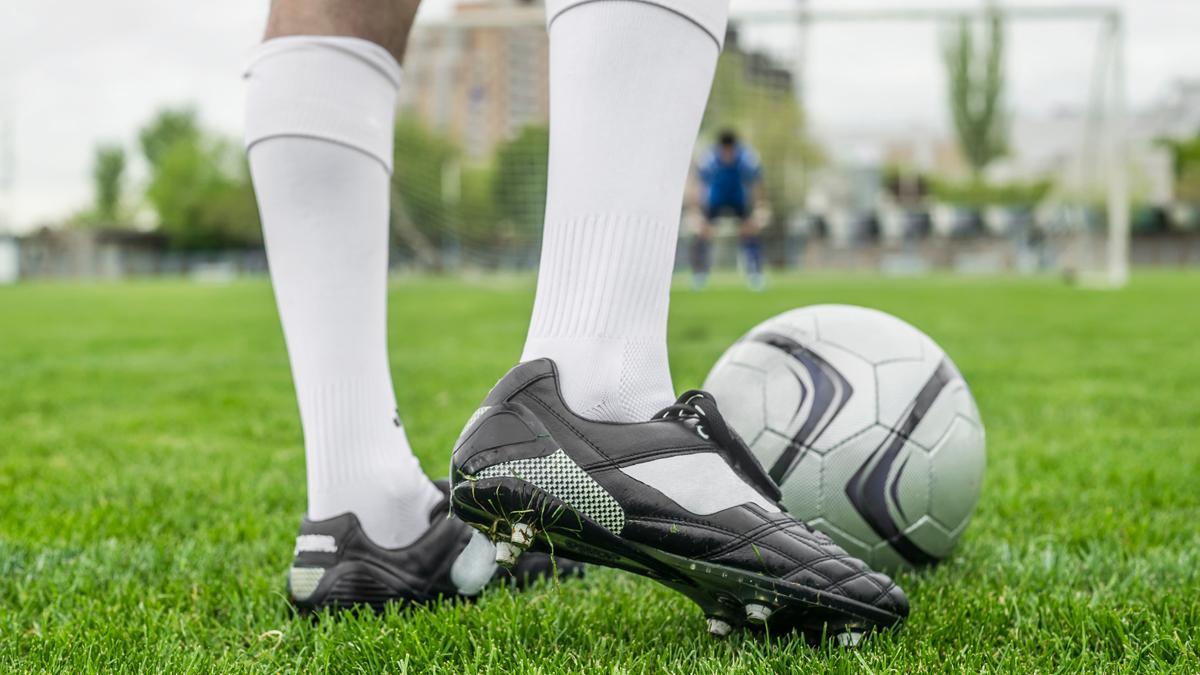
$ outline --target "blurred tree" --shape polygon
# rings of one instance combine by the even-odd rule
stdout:
[[[549,131],[546,126],[532,125],[524,128],[515,138],[499,147],[496,152],[492,190],[497,213],[512,229],[500,233],[501,238],[530,240],[539,238],[545,215],[548,163]]]
[[[1196,204],[1200,204],[1200,134],[1197,134],[1194,138],[1182,140],[1167,140],[1162,142],[1171,152],[1174,179],[1174,191],[1175,197],[1178,201]]]
[[[462,239],[484,243],[494,243],[497,232],[497,224],[500,219],[493,189],[495,174],[494,168],[490,164],[481,166],[464,166],[461,175],[460,211],[461,224],[457,233]]]
[[[402,115],[397,119],[394,137],[394,169],[392,179],[393,198],[392,203],[393,226],[398,239],[409,247],[426,267],[441,268],[440,249],[435,244],[447,230],[456,231],[459,224],[458,203],[452,173],[458,162],[459,150],[452,140],[429,129],[416,116]]]
[[[92,174],[95,192],[94,217],[99,224],[116,225],[120,219],[120,211],[126,161],[125,151],[119,144],[106,144],[95,147]]]
[[[961,149],[976,179],[992,161],[1006,154],[1008,143],[1008,119],[1003,107],[1005,83],[1005,65],[1004,22],[1000,13],[993,11],[987,20],[987,44],[982,51],[976,50],[974,32],[968,20],[963,19],[944,41],[943,57],[947,73],[949,106]]]
[[[172,147],[177,143],[185,142],[196,143],[202,135],[195,109],[191,107],[163,108],[139,131],[139,140],[144,157],[153,169],[157,168],[166,158]]]
[[[236,142],[196,131],[173,135],[170,143],[152,142],[153,151],[147,151],[147,159],[154,155],[146,197],[158,216],[160,230],[166,234],[174,248],[201,250],[254,246],[261,244],[261,233],[256,205],[242,149]],[[145,129],[141,135],[145,150],[147,136]]]
[[[1049,193],[1054,183],[1047,179],[1043,179],[1026,182],[1018,181],[996,184],[974,179],[961,182],[951,182],[935,179],[931,182],[931,192],[937,200],[951,204],[981,208],[988,206],[1033,207],[1039,204]]]

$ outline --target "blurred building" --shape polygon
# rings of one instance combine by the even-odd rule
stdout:
[[[549,112],[548,77],[548,40],[544,22],[544,11],[540,0],[459,0],[448,20],[417,26],[410,37],[405,66],[407,84],[400,107],[457,141],[468,157],[479,159],[489,156],[497,145],[514,137],[526,126],[546,123]]]

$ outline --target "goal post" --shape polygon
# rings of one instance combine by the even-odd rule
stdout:
[[[1088,226],[1089,214],[1081,208],[1074,220],[1076,225],[1056,234],[1061,246],[1056,267],[1083,286],[1098,288],[1122,288],[1129,279],[1131,189],[1129,171],[1125,70],[1125,27],[1120,9],[1106,5],[1051,4],[1039,6],[1009,6],[989,3],[975,8],[921,7],[899,7],[811,8],[802,0],[793,9],[739,12],[730,19],[753,49],[764,47],[795,67],[795,90],[806,109],[813,91],[803,83],[814,63],[806,41],[823,26],[835,24],[919,24],[952,25],[959,22],[977,23],[996,15],[1008,26],[1034,22],[1064,22],[1096,26],[1099,39],[1091,60],[1090,90],[1082,101],[1086,118],[1093,123],[1077,130],[1080,139],[1074,162],[1096,164],[1076,172],[1103,176],[1100,185],[1060,185],[1048,200],[1073,205],[1084,200],[1084,194],[1100,189],[1104,196],[1095,206],[1103,215],[1103,236],[1099,237]],[[771,31],[787,25],[794,26],[795,40],[786,49],[768,39],[755,39],[754,33]],[[808,185],[795,185],[797,189],[807,190]]]

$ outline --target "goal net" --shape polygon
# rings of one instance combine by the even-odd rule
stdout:
[[[808,11],[789,2],[783,11],[734,12],[697,146],[698,159],[724,129],[734,130],[762,161],[761,203],[756,212],[770,265],[777,269],[870,269],[891,275],[947,269],[961,274],[1059,272],[1088,285],[1120,286],[1127,277],[1130,185],[1124,141],[1121,20],[1112,10],[1074,6],[988,10],[906,9]],[[447,18],[419,25],[411,38],[397,136],[394,221],[400,261],[445,268],[524,269],[536,264],[544,202],[548,132],[548,47],[541,8],[497,2],[465,4]],[[981,167],[973,163],[954,118],[948,45],[968,30],[976,72],[985,59],[993,24],[1002,37],[999,151]],[[1065,84],[1054,91],[1055,110],[1015,108],[1013,91],[1029,96],[1027,81],[1040,65],[1022,57],[1022,45],[1062,33],[1087,49],[1068,48],[1057,68]],[[687,242],[702,221],[703,188],[693,175],[681,214],[680,268],[686,267]],[[718,223],[717,265],[736,265],[738,223]]]

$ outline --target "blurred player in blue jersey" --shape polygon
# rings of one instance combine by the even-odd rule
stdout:
[[[724,130],[719,134],[718,141],[704,156],[699,165],[697,174],[702,185],[704,224],[693,242],[692,259],[694,285],[700,289],[706,284],[711,265],[711,245],[717,219],[724,216],[736,216],[740,222],[739,232],[740,246],[749,283],[756,291],[764,288],[762,243],[759,232],[765,220],[765,207],[756,214],[755,203],[762,203],[761,192],[762,172],[758,157],[750,147],[741,142],[733,130]]]

